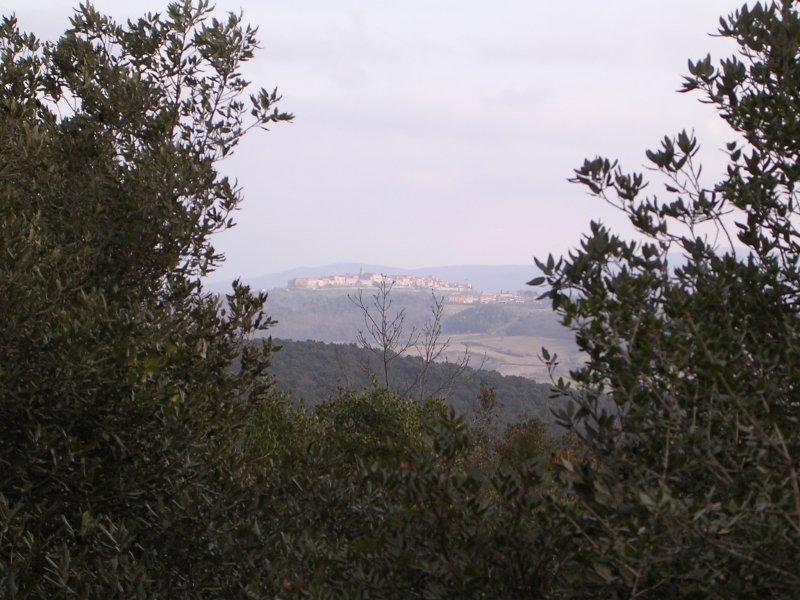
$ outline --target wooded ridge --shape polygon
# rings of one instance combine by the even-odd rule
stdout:
[[[310,341],[273,340],[279,350],[274,354],[270,370],[275,376],[276,385],[297,400],[303,400],[310,408],[337,396],[339,388],[363,390],[374,386],[369,373],[377,368],[376,357],[373,353],[354,344],[339,344]],[[450,382],[454,365],[447,363],[433,363],[430,367],[428,390],[431,395],[441,397],[460,414],[469,415],[479,409],[479,396],[482,386],[487,386],[494,390],[498,403],[498,417],[502,423],[518,422],[532,416],[536,416],[547,422],[554,423],[550,408],[556,406],[551,398],[553,392],[552,385],[517,376],[504,376],[495,371],[479,369],[481,356],[474,356],[472,365]],[[404,355],[392,363],[392,388],[399,393],[413,393],[422,365],[422,358]]]

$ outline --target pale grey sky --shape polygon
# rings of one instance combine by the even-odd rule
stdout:
[[[685,128],[697,131],[709,175],[723,168],[723,143],[732,137],[710,107],[700,104],[696,96],[677,94],[689,58],[729,56],[733,47],[707,34],[716,32],[719,18],[742,4],[731,0],[575,0],[571,2],[440,0],[293,0],[217,0],[218,12],[243,9],[247,21],[259,26],[263,48],[246,72],[255,84],[278,88],[284,95],[283,109],[296,114],[295,123],[253,133],[222,168],[244,186],[246,200],[237,216],[238,225],[215,241],[229,259],[216,275],[227,279],[337,262],[377,263],[406,268],[458,264],[525,264],[550,252],[560,254],[577,245],[592,218],[621,228],[619,215],[565,181],[584,158],[599,154],[618,159],[629,169],[642,169],[645,149],[656,147],[663,136]],[[63,31],[76,0],[0,0],[2,14],[16,12],[22,28],[51,39]],[[98,10],[122,19],[165,8],[167,0],[96,0]]]

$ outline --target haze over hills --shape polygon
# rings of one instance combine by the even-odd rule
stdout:
[[[526,289],[526,282],[542,274],[532,261],[527,265],[506,264],[502,265],[459,265],[424,267],[410,269],[406,268],[355,262],[338,263],[309,267],[300,267],[275,273],[270,273],[240,278],[254,289],[270,290],[287,287],[290,280],[297,278],[316,278],[337,275],[364,273],[377,273],[391,275],[408,275],[420,277],[432,276],[453,283],[470,283],[476,292],[498,293],[502,291],[513,292]],[[212,275],[206,284],[210,291],[224,292],[230,289],[231,280],[218,278]],[[687,258],[683,254],[677,252],[666,255],[672,269],[685,264]],[[748,251],[737,246],[734,250],[735,255],[740,258],[747,257]]]
[[[529,265],[465,265],[430,267],[410,269],[364,263],[339,263],[314,267],[302,267],[276,273],[244,278],[243,281],[255,289],[264,289],[269,290],[286,287],[289,281],[296,278],[309,278],[358,273],[362,271],[366,273],[381,273],[391,275],[433,276],[449,282],[458,283],[469,282],[476,292],[488,292],[515,291],[525,289],[525,283],[540,273],[533,263]],[[230,282],[212,278],[208,284],[209,289],[216,291],[224,291],[229,288]]]
[[[468,265],[407,269],[360,263],[341,263],[315,267],[301,268],[245,279],[253,288],[270,290],[266,312],[278,322],[269,331],[269,335],[288,340],[345,343],[355,343],[364,327],[364,316],[349,298],[354,294],[353,288],[336,286],[308,289],[287,286],[291,280],[299,278],[324,278],[336,275],[378,273],[395,276],[434,277],[450,284],[470,283],[474,293],[493,294],[522,291],[526,299],[524,304],[498,304],[446,302],[442,316],[442,339],[450,339],[450,348],[439,358],[456,361],[467,351],[475,357],[475,364],[481,363],[484,369],[495,370],[504,375],[517,375],[543,381],[549,377],[539,355],[543,346],[558,354],[564,370],[576,367],[583,359],[576,349],[572,332],[560,325],[547,300],[535,301],[536,290],[524,284],[540,273],[534,265]],[[397,287],[392,290],[392,311],[404,310],[406,331],[422,331],[431,316],[432,296],[421,289],[410,290]],[[228,290],[231,283],[219,281],[208,283],[209,290],[223,292]],[[368,298],[375,292],[370,288],[364,291]]]

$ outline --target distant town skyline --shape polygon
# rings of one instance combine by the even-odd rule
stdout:
[[[577,245],[593,218],[625,232],[624,220],[611,209],[565,181],[584,159],[599,154],[619,159],[625,169],[642,171],[645,151],[682,128],[696,131],[709,184],[724,165],[723,143],[734,138],[710,107],[700,104],[696,95],[677,95],[689,58],[729,56],[733,49],[726,41],[708,35],[716,32],[718,20],[743,4],[729,0],[646,2],[580,0],[569,3],[544,3],[510,0],[495,4],[467,0],[430,2],[309,0],[289,3],[270,0],[216,0],[217,13],[243,10],[246,21],[258,26],[263,48],[245,72],[255,85],[278,89],[285,96],[281,108],[296,115],[296,122],[267,132],[253,132],[221,168],[244,186],[245,202],[235,217],[238,226],[218,237],[215,244],[229,259],[213,277],[231,279],[337,262],[366,262],[407,268],[464,264],[532,264],[532,257],[563,253]],[[76,0],[41,0],[25,3],[0,0],[2,14],[16,13],[22,29],[50,39],[64,31]],[[164,9],[167,1],[96,0],[95,8],[120,20]],[[651,191],[664,189],[656,180]]]
[[[358,290],[359,294],[364,291],[369,295],[382,292],[374,290],[388,290],[393,294],[400,291],[432,293],[446,304],[536,304],[539,300],[534,293],[525,294],[509,292],[484,292],[474,289],[472,283],[447,281],[435,276],[419,276],[404,274],[380,273],[362,273],[343,273],[317,277],[303,277],[291,279],[287,283],[287,289],[294,290],[328,291],[333,290]]]

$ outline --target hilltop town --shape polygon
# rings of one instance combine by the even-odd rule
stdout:
[[[314,278],[293,278],[288,283],[289,289],[302,290],[346,289],[362,289],[380,286],[383,281],[391,282],[395,289],[414,291],[432,291],[443,296],[446,303],[457,304],[516,304],[529,303],[535,301],[532,296],[504,292],[496,293],[488,293],[476,292],[469,282],[458,283],[448,282],[433,276],[393,275],[378,273],[366,273],[360,272],[356,274],[333,275]]]

